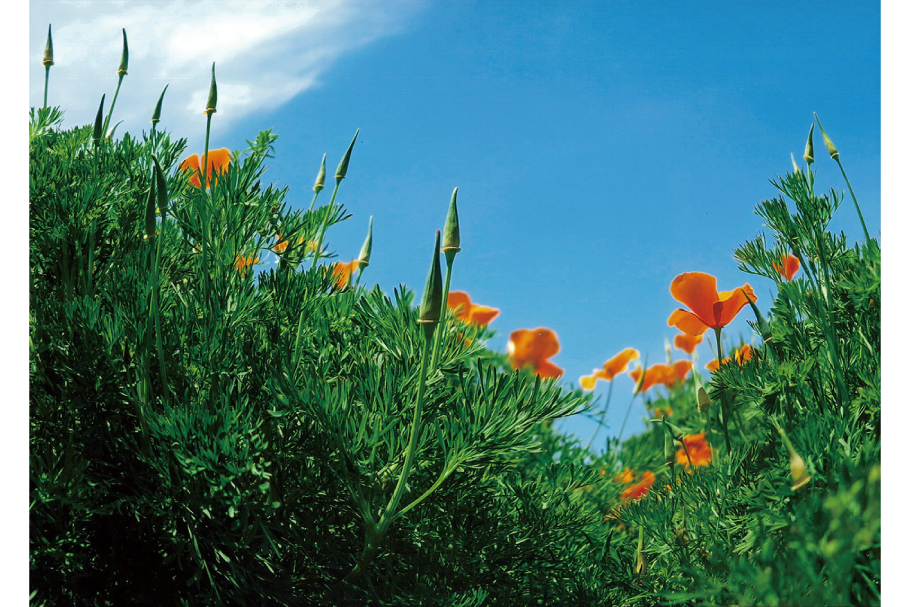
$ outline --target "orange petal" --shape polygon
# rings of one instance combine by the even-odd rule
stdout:
[[[559,352],[559,343],[556,335],[552,330],[544,328],[538,328],[533,330],[521,329],[512,332],[510,338],[507,349],[515,367],[518,368],[531,363],[536,369],[548,358]]]
[[[189,180],[191,184],[197,187],[201,185],[198,175],[200,164],[199,156],[197,154],[193,154],[184,160],[181,164],[179,168],[182,171],[192,173]]]
[[[632,482],[634,480],[634,476],[632,470],[627,467],[625,470],[614,478],[615,482],[624,484]]]
[[[692,354],[696,346],[702,341],[703,337],[702,335],[694,336],[683,333],[684,334],[679,334],[674,337],[674,345],[688,354]]]
[[[681,309],[677,309],[671,315],[668,320],[668,325],[676,327],[688,335],[695,337],[703,334],[709,327],[703,320],[691,312]]]
[[[601,379],[610,380],[605,375],[603,369],[595,369],[592,375],[588,376],[584,376],[580,378],[580,382],[582,389],[587,390],[593,390],[595,386],[597,379]]]
[[[548,361],[544,361],[536,366],[535,371],[541,378],[558,378],[562,376],[564,370],[556,366],[552,363]]]
[[[500,312],[500,310],[492,307],[480,305],[472,305],[470,313],[470,322],[480,326],[485,326],[495,318]]]
[[[736,362],[741,365],[746,361],[750,360],[753,355],[753,351],[752,347],[748,344],[744,344],[735,354]]]
[[[471,303],[470,298],[466,292],[462,291],[452,291],[448,293],[447,302],[447,307],[453,310],[453,316],[460,320],[465,321],[469,318],[472,306]]]
[[[608,381],[626,369],[629,362],[639,357],[638,351],[632,348],[627,348],[606,362],[603,369],[603,378]]]
[[[708,274],[699,272],[689,272],[677,276],[671,284],[670,289],[671,295],[678,301],[684,304],[706,325],[713,326],[710,321],[714,318],[713,307],[718,298],[718,293],[716,287],[716,278]],[[689,333],[697,335],[701,333]]]
[[[687,360],[681,360],[673,364],[672,371],[674,380],[679,381],[684,380],[687,374],[692,370],[693,366],[692,362]]]
[[[213,180],[217,181],[217,175],[226,171],[230,163],[230,150],[225,147],[220,149],[210,150],[207,157],[204,153],[200,163],[205,163],[207,158],[208,171],[207,186],[209,188]]]
[[[753,290],[750,285],[746,284],[739,289],[723,292],[719,294],[718,300],[714,305],[714,314],[715,324],[709,326],[725,326],[730,323],[744,306],[749,304],[745,294],[754,302],[758,300]]]

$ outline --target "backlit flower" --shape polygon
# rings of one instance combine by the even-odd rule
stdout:
[[[220,148],[222,149],[210,150],[208,154],[208,177],[206,187],[209,188],[214,177],[217,181],[217,173],[222,173],[226,171],[230,163],[230,150],[226,148]],[[198,154],[193,154],[184,160],[180,166],[180,170],[191,173],[190,180],[190,184],[200,187],[201,184],[199,176],[202,172],[202,164],[205,160],[206,155],[204,153],[202,161]]]
[[[798,258],[791,254],[787,254],[784,258],[781,259],[780,263],[776,262],[772,263],[773,268],[783,277],[788,281],[792,280],[793,277],[800,268],[800,263]]]
[[[238,272],[244,273],[245,269],[259,262],[259,257],[240,255],[235,259],[235,266]]]
[[[625,470],[614,478],[615,482],[624,484],[631,483],[634,479],[634,475],[632,469],[626,468]]]
[[[350,282],[353,272],[357,269],[359,264],[358,260],[353,260],[349,263],[341,262],[336,262],[332,267],[332,274],[338,289],[343,288]]]
[[[702,335],[694,336],[682,333],[676,335],[674,338],[674,346],[680,349],[691,355],[694,351],[696,346],[701,343],[703,337]]]
[[[620,496],[621,500],[640,499],[646,495],[655,481],[655,476],[653,472],[649,471],[645,471],[642,476],[641,480],[627,488]]]
[[[713,360],[706,365],[706,369],[712,372],[717,371],[720,365],[728,364],[734,360],[737,364],[741,365],[752,358],[753,350],[751,346],[745,343],[742,347],[735,351],[734,358],[725,358],[721,360],[720,364],[718,364],[717,359]]]
[[[472,303],[468,294],[462,291],[453,291],[448,294],[447,303],[447,307],[452,310],[454,317],[464,322],[481,326],[486,326],[490,322],[499,314],[500,310],[487,306]]]
[[[523,329],[513,331],[507,344],[507,352],[514,368],[518,369],[530,365],[541,378],[557,378],[563,374],[563,370],[547,360],[559,352],[559,343],[556,335],[552,330],[545,328],[538,328],[533,330]]]
[[[656,385],[661,384],[670,389],[674,388],[678,383],[684,380],[686,376],[692,368],[692,361],[684,360],[670,365],[659,363],[653,365],[645,371],[645,376],[639,392],[645,392],[652,387]],[[641,369],[630,370],[630,375],[637,385],[642,373]]]
[[[602,379],[606,381],[610,381],[617,375],[625,371],[630,361],[639,357],[638,351],[632,348],[626,348],[604,364],[603,368],[594,370],[593,375],[589,376],[584,376],[580,378],[581,387],[586,390],[593,390],[597,379]]]
[[[696,435],[685,436],[683,440],[693,465],[697,467],[710,464],[712,457],[712,450],[705,437],[705,433],[694,434]],[[689,459],[686,454],[686,450],[679,448],[675,457],[678,464],[689,467]]]
[[[716,278],[708,274],[697,272],[689,272],[678,276],[671,282],[670,291],[674,298],[689,307],[691,311],[680,309],[675,310],[668,319],[668,326],[675,326],[688,335],[697,336],[701,335],[709,328],[719,329],[729,324],[748,302],[745,292],[753,302],[758,300],[751,287],[747,283],[740,288],[718,293],[716,286]]]

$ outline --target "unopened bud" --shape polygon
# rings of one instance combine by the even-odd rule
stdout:
[[[710,399],[706,391],[703,387],[699,387],[697,391],[697,407],[699,412],[703,412],[711,403]]]
[[[431,265],[428,275],[425,288],[420,305],[418,323],[423,323],[431,326],[430,332],[434,328],[440,317],[442,306],[442,279],[441,268],[439,259],[440,231],[437,230],[435,240]]]
[[[93,141],[96,146],[101,141],[103,134],[103,107],[105,95],[103,94],[95,120],[93,130]]]
[[[839,153],[831,140],[826,133],[821,124],[816,114],[814,114],[815,118],[819,125],[820,130],[827,150],[832,159],[838,160]]]
[[[800,169],[795,160],[793,153],[791,153],[791,160],[794,171],[794,174],[798,174],[797,175],[801,173]]]
[[[807,141],[803,158],[810,166],[814,161],[814,152],[813,135],[814,127],[815,123],[813,122],[810,127],[810,130]]]
[[[742,290],[743,293],[751,307],[756,317],[758,328],[763,340],[767,343],[772,341],[772,331],[770,325],[764,317],[753,301],[745,290]]]
[[[116,129],[123,121],[124,120],[121,120],[108,130],[106,137],[108,140],[112,140]]]
[[[209,94],[204,113],[209,115],[216,113],[217,99],[217,87],[215,75],[215,64],[213,61],[212,70],[212,74]]]
[[[456,187],[453,191],[443,231],[442,250],[447,256],[451,253],[452,257],[461,250],[460,245],[460,230],[457,209],[457,198],[458,188]]]
[[[324,189],[325,175],[325,164],[326,154],[324,154],[322,160],[321,166],[319,171],[313,188],[315,192],[319,192]]]
[[[794,452],[791,455],[790,465],[791,469],[791,478],[793,482],[791,489],[792,491],[796,491],[806,485],[811,480],[811,476],[807,472],[806,466],[803,458]]]
[[[47,40],[42,63],[47,67],[54,65],[53,52],[53,47],[51,31],[51,26],[49,23]]]
[[[128,64],[129,60],[129,56],[126,32],[125,33],[125,28],[122,30],[123,34],[123,47],[120,64],[117,73],[120,77],[121,76],[127,75]]]
[[[364,268],[368,266],[370,262],[372,243],[372,232],[373,218],[371,215],[369,222],[368,233],[361,250],[358,259],[358,264],[360,268]]]
[[[337,168],[336,171],[335,177],[338,182],[345,178],[353,148],[360,130],[358,128],[349,146]]]
[[[163,99],[166,91],[169,85],[166,84],[158,100],[154,109],[153,114],[151,121],[153,125],[159,122],[161,113]]]
[[[156,156],[152,154],[155,172],[155,179],[157,190],[157,204],[163,220],[168,210],[168,199],[166,187],[166,181],[158,160]]]

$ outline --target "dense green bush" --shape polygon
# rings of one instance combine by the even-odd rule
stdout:
[[[778,180],[782,196],[758,206],[772,237],[761,236],[735,252],[743,270],[775,279],[780,289],[767,318],[757,317],[755,334],[765,340],[750,361],[723,365],[707,380],[694,375],[646,404],[672,413],[672,423],[685,435],[704,433],[713,453],[710,465],[679,467],[677,431],[661,423],[598,454],[553,430],[551,420],[580,412],[592,399],[525,370],[514,371],[505,356],[484,348],[484,329],[458,322],[441,323],[434,333],[419,323],[413,293],[402,285],[391,295],[338,281],[330,266],[319,264],[324,230],[347,217],[335,200],[306,211],[290,209],[286,190],[262,183],[275,136],[264,131],[207,188],[194,186],[178,167],[187,145],[155,130],[141,138],[95,138],[91,127],[62,130],[58,109],[33,110],[30,122],[30,581],[34,605],[334,605],[338,604],[551,605],[871,605],[880,602],[880,251],[873,238],[848,248],[846,236],[826,231],[841,195],[815,195],[811,165]],[[653,472],[656,480],[640,499],[622,498],[622,469]],[[274,250],[277,235],[288,243],[277,266],[255,274],[249,262]],[[805,278],[784,280],[774,265],[791,250],[801,260]],[[427,336],[441,334],[438,358],[426,364]],[[792,469],[787,440],[808,470]],[[703,380],[710,402],[697,406]]]

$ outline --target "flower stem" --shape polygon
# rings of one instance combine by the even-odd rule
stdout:
[[[871,241],[867,228],[856,197],[845,171],[838,156],[835,160],[839,167],[846,182],[854,203],[867,241]]]
[[[45,79],[44,94],[43,107],[46,108],[47,106],[47,101],[48,85],[49,77],[50,65],[46,65],[46,72]]]
[[[727,397],[726,389],[721,393],[721,414],[725,441],[728,452],[732,452],[728,429],[728,420]],[[717,357],[718,369],[721,364],[722,354],[721,335],[722,327],[714,327],[717,347]]]
[[[436,332],[433,349],[433,353],[430,366],[435,369],[438,359],[440,344],[446,334],[447,312],[447,302],[450,285],[453,264],[455,255],[448,252],[445,253],[446,261],[446,272],[443,290],[442,301],[441,315],[439,323],[440,331]]]
[[[124,74],[120,74],[118,80],[118,84],[115,90],[115,93],[109,109],[109,111],[104,121],[102,131],[102,138],[106,137],[107,131],[110,121],[116,102],[122,82]]]
[[[341,180],[336,179],[336,181],[331,198],[328,204],[325,217],[321,225],[317,236],[316,247],[314,251],[313,263],[311,268],[315,268],[319,258],[319,252],[321,251],[324,233],[327,228],[328,221],[333,209],[334,202],[341,182]],[[315,203],[315,195],[313,201]]]
[[[597,426],[587,446],[587,450],[590,450],[599,431],[604,424],[611,398],[613,389],[613,382],[611,379],[610,384],[608,389],[608,393],[602,414]]]

